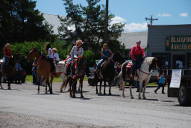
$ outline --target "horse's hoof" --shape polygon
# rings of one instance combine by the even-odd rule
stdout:
[[[82,96],[81,94],[81,98],[84,98],[83,94]]]
[[[134,99],[133,95],[132,97],[131,95],[131,99]]]
[[[138,98],[141,99],[141,97]]]
[[[111,95],[111,93],[108,94]]]
[[[143,99],[146,99],[146,97],[143,97]]]

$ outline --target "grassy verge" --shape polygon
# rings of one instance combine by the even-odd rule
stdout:
[[[33,80],[32,75],[27,75],[26,78],[27,83],[28,82],[32,82],[32,78]],[[63,80],[59,77],[55,77],[53,81],[54,82],[62,82]],[[89,79],[86,77],[83,79],[87,81]]]

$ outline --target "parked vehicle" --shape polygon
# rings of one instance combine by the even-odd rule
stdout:
[[[165,70],[165,71],[167,75],[168,89],[168,97],[178,97],[178,101],[180,105],[184,106],[187,105],[191,105],[191,70],[189,69],[182,69],[182,74],[181,78],[180,87],[178,88],[170,88],[170,84],[172,72],[172,69],[169,69]]]

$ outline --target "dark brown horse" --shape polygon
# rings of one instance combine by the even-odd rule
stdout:
[[[44,55],[41,55],[40,51],[39,51],[35,48],[33,48],[29,53],[27,57],[30,61],[31,59],[36,61],[37,67],[37,75],[40,82],[40,84],[38,84],[38,95],[40,92],[40,87],[43,83],[44,81],[45,83],[45,92],[47,95],[47,87],[49,87],[50,94],[54,93],[53,92],[52,89],[52,84],[54,76],[52,72],[52,68],[51,63]]]
[[[79,79],[79,86],[78,90],[80,91],[81,97],[81,98],[85,97],[83,95],[83,82],[86,71],[86,59],[83,57],[79,57],[75,59],[74,59],[73,63],[71,65],[71,73],[66,75],[65,73],[64,76],[64,80],[62,85],[60,89],[61,93],[64,87],[65,89],[67,85],[67,83],[69,83],[69,87],[70,97],[75,98],[75,97],[77,82]]]
[[[14,79],[16,72],[15,66],[15,62],[14,57],[11,57],[7,63],[3,62],[2,64],[1,62],[0,69],[1,67],[0,76],[0,85],[3,90],[2,84],[2,80],[1,82],[2,78],[6,81],[8,85],[8,89],[11,90],[11,83]]]
[[[95,76],[96,78],[96,94],[98,94],[98,85],[97,83],[100,82],[99,94],[103,93],[101,92],[102,82],[104,82],[104,96],[106,93],[106,83],[108,83],[109,87],[109,95],[111,95],[111,86],[114,85],[114,79],[117,74],[116,70],[115,69],[114,65],[116,62],[121,63],[124,61],[124,60],[120,54],[119,53],[115,53],[112,58],[112,59],[105,60],[105,61],[102,65],[100,71],[102,73],[98,73],[97,70]]]

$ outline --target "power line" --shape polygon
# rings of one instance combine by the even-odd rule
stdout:
[[[146,17],[145,20],[150,22],[150,25],[154,24],[153,23],[153,21],[158,20],[157,18],[153,18],[151,14],[151,17],[149,18]]]

